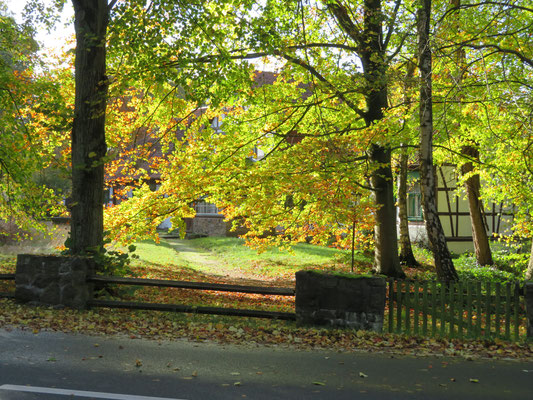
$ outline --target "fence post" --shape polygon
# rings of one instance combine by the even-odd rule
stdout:
[[[527,339],[529,340],[533,339],[533,281],[529,281],[525,283],[524,290],[524,299],[526,309],[527,325]]]
[[[15,279],[16,288],[15,293],[15,298],[18,302],[62,306],[80,309],[87,308],[87,303],[93,297],[92,289],[93,285],[87,282],[87,276],[92,275],[95,269],[94,260],[87,257],[73,257],[41,255],[18,254],[17,261]]]
[[[380,277],[362,276],[348,276],[320,273],[313,271],[297,271],[296,276],[296,296],[295,301],[297,321],[304,324],[326,325],[382,332],[386,299],[386,280]]]

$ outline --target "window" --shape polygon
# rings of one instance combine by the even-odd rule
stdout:
[[[407,214],[408,220],[413,221],[422,221],[423,217],[421,203],[421,193],[411,192],[413,193],[408,193],[407,198]]]
[[[194,203],[194,208],[197,214],[197,215],[202,214],[206,214],[215,215],[219,214],[219,210],[216,206],[215,204],[206,202],[205,200],[199,200]]]
[[[423,221],[422,203],[420,186],[419,182],[420,176],[418,171],[410,171],[408,174],[408,182],[407,205],[407,217],[409,221]]]

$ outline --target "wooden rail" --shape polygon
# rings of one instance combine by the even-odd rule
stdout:
[[[208,314],[232,316],[251,317],[276,319],[285,320],[296,320],[295,313],[279,312],[258,310],[242,309],[221,308],[217,307],[201,307],[176,304],[147,303],[139,302],[130,302],[103,300],[91,300],[87,305],[94,307],[101,307],[118,308],[142,310],[149,310],[173,312],[179,312],[201,314]]]
[[[15,279],[15,275],[14,273],[12,274],[0,274],[0,281],[4,280],[5,281],[14,281]],[[15,297],[14,292],[0,292],[0,298],[7,298],[12,299]]]
[[[94,275],[87,278],[87,282],[100,283],[142,286],[169,287],[177,288],[233,292],[268,295],[295,296],[295,290],[292,288],[268,287],[252,286],[246,286],[201,282],[149,279],[129,278],[110,276],[98,276]]]

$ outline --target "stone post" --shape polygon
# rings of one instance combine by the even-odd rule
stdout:
[[[353,328],[359,330],[370,330],[381,332],[383,327],[385,305],[386,301],[386,280],[380,277],[362,276],[347,276],[328,274],[311,271],[297,271],[296,276],[296,318],[298,322],[305,324],[324,325]]]
[[[15,281],[16,286],[15,295],[15,300],[26,303],[61,306],[65,306],[78,309],[83,309],[87,307],[87,303],[92,297],[92,285],[86,282],[87,277],[95,272],[94,260],[86,257],[76,257],[21,254],[17,258]]]

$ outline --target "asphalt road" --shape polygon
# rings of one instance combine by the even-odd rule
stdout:
[[[324,351],[303,351],[285,348],[244,345],[240,346],[226,346],[210,343],[194,343],[185,341],[161,342],[137,339],[46,333],[33,334],[29,332],[0,330],[0,400],[66,399],[70,398],[151,400],[155,397],[169,399],[349,399],[529,399],[533,398],[533,364],[513,361],[468,361],[460,359],[437,357],[402,357],[376,353],[340,353]]]

